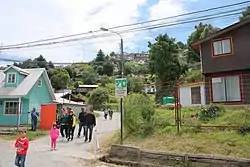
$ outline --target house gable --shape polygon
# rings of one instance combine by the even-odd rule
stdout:
[[[47,104],[52,103],[54,98],[53,97],[51,94],[50,86],[46,80],[46,77],[44,73],[47,73],[45,72],[44,72],[35,83],[29,92],[25,97],[25,98],[29,99],[29,110],[33,109],[31,108],[36,108],[38,111],[40,108],[41,104]]]
[[[202,70],[203,74],[208,74],[222,72],[241,70],[250,69],[250,64],[249,57],[250,49],[249,45],[250,35],[249,31],[250,29],[250,20],[242,23],[240,22],[228,27],[209,37],[195,43],[191,45],[195,50],[195,47],[199,46],[202,64]],[[222,53],[217,55],[216,56],[215,52],[219,53],[218,51]],[[217,40],[219,42],[216,44]],[[219,46],[219,48],[216,47]]]
[[[18,87],[18,86],[24,79],[28,74],[28,73],[19,68],[18,68],[14,66],[11,66],[4,71],[5,77],[4,81],[5,85],[5,87]]]

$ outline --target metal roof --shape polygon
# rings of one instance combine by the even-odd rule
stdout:
[[[51,95],[53,100],[55,99],[54,93],[49,79],[45,68],[24,69],[21,69],[15,66],[10,66],[10,67],[6,69],[13,68],[19,72],[23,74],[23,73],[27,75],[21,83],[16,87],[5,87],[5,73],[3,73],[7,70],[3,71],[0,71],[0,97],[15,97],[20,96],[18,97],[26,96],[29,92],[40,77],[42,75],[44,76],[46,84],[48,85],[49,89]]]

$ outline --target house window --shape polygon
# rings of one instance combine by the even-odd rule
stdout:
[[[40,79],[38,79],[37,83],[39,88],[40,87],[42,86],[42,80]]]
[[[14,73],[10,73],[8,74],[7,83],[10,84],[14,84],[16,81],[16,74]]]
[[[212,78],[212,92],[213,102],[238,102],[242,100],[241,97],[240,83],[240,79],[239,76],[228,76],[226,77],[220,77]]]
[[[197,87],[191,87],[191,103],[194,104],[201,104],[201,91],[200,86],[195,86]]]
[[[18,114],[19,104],[19,102],[15,101],[5,101],[4,104],[4,110],[6,115],[14,115]]]
[[[213,56],[219,56],[227,54],[231,54],[232,52],[232,47],[231,38],[229,39],[225,39],[217,41],[214,41],[213,44]]]

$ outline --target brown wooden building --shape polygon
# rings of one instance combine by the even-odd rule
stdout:
[[[233,24],[221,30],[214,34],[206,38],[192,44],[191,47],[199,53],[201,57],[202,67],[202,71],[205,78],[205,88],[206,104],[212,103],[235,104],[250,104],[250,19]]]

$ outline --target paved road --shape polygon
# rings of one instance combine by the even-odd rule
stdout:
[[[83,138],[75,138],[74,141],[69,142],[65,142],[59,141],[58,144],[58,151],[50,151],[50,141],[49,137],[45,137],[40,139],[30,142],[30,148],[28,154],[26,163],[28,167],[46,166],[47,167],[56,167],[65,166],[80,167],[84,166],[89,160],[93,160],[95,157],[92,149],[94,142],[88,143],[84,143]],[[13,147],[13,140],[8,142],[0,143],[0,167],[9,167],[14,166],[13,163],[15,154],[15,150]],[[115,112],[113,120],[104,120],[102,114],[97,120],[97,130],[99,138],[104,134],[119,129],[119,115]]]

